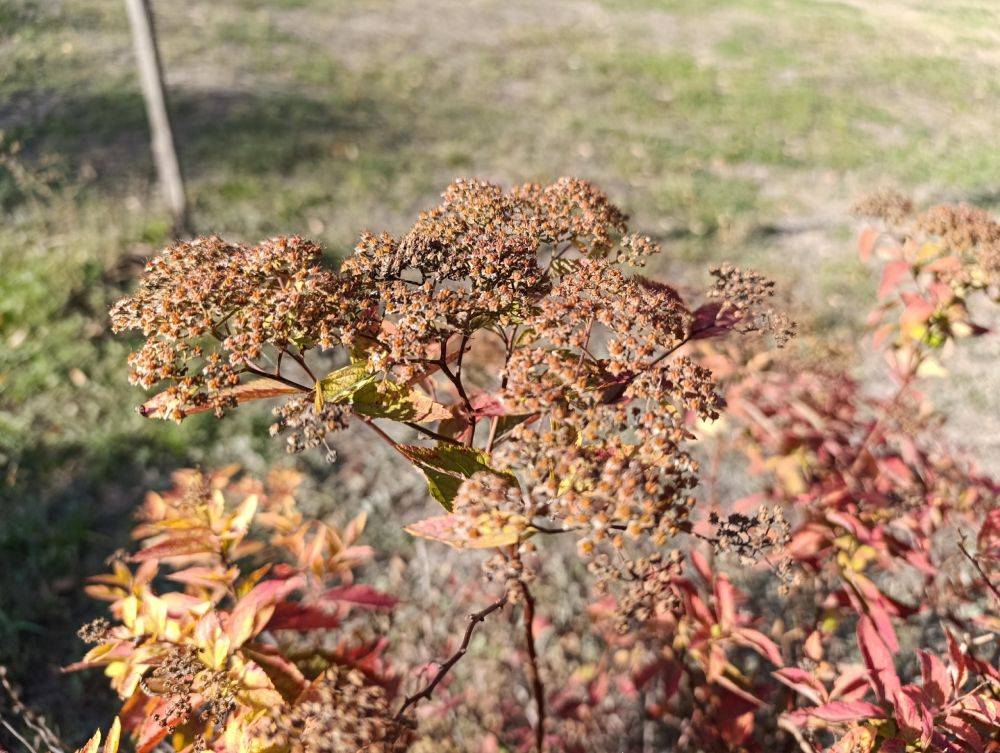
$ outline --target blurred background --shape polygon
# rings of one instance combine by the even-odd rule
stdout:
[[[402,232],[455,176],[479,176],[508,184],[574,175],[595,181],[633,216],[633,227],[666,244],[658,274],[686,286],[704,285],[708,264],[724,260],[755,265],[776,277],[809,338],[845,344],[860,336],[875,283],[856,259],[851,203],[876,187],[896,187],[926,201],[964,201],[995,209],[1000,202],[1000,4],[994,0],[332,0],[152,0],[193,231],[250,241],[281,232],[317,238],[334,258],[346,254],[362,229]],[[74,630],[100,611],[81,592],[82,580],[127,541],[130,514],[145,488],[161,485],[176,466],[236,462],[258,472],[277,461],[305,467],[333,506],[378,510],[423,505],[418,480],[387,471],[388,458],[364,466],[348,446],[332,469],[320,457],[284,458],[280,442],[268,440],[268,410],[242,411],[222,423],[202,415],[177,426],[141,419],[134,410],[142,395],[124,379],[129,342],[108,333],[107,306],[131,287],[146,258],[170,241],[171,219],[158,195],[127,17],[122,0],[0,0],[0,521],[0,660],[29,703],[53,719],[72,743],[106,720],[113,705],[101,676],[60,675],[58,669],[83,652]],[[943,403],[959,407],[958,437],[998,463],[997,339],[967,347]],[[420,548],[400,535],[398,516],[380,523],[376,517],[370,534],[379,550],[420,558]],[[425,566],[425,589],[436,576]]]

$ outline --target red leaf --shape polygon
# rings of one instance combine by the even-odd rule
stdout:
[[[138,734],[138,741],[136,745],[136,753],[149,753],[157,747],[173,728],[184,722],[187,718],[187,707],[172,704],[166,699],[162,699],[153,711],[147,715]],[[199,700],[197,696],[191,699],[193,704],[197,704]],[[173,715],[166,714],[172,709]]]
[[[711,583],[712,579],[711,569],[705,556],[697,549],[692,549],[690,555],[692,563],[697,571],[706,582]]]
[[[264,629],[269,630],[281,630],[285,629],[303,632],[320,629],[339,627],[341,621],[337,614],[326,611],[316,606],[305,605],[300,603],[281,602],[275,605],[273,614]]]
[[[740,687],[727,677],[723,675],[721,675],[714,679],[714,682],[726,689],[741,699],[754,706],[759,707],[764,705],[764,702],[749,692]]]
[[[866,615],[862,615],[859,620],[857,628],[857,637],[860,650],[870,674],[870,678],[880,699],[885,700],[894,698],[902,688],[894,667],[893,655],[884,641],[871,618]]]
[[[328,590],[322,595],[323,599],[354,604],[369,607],[391,609],[398,603],[397,599],[387,594],[378,591],[367,585],[355,584],[335,587]]]
[[[272,608],[287,595],[301,586],[304,581],[300,576],[283,580],[268,580],[258,584],[238,601],[229,617],[226,628],[233,649],[239,648],[242,644],[261,631],[270,620]]]
[[[479,393],[471,398],[471,404],[476,418],[485,417],[498,417],[506,415],[507,411],[502,402],[495,397],[487,393]]]
[[[882,278],[878,292],[878,297],[883,298],[895,289],[899,284],[909,273],[911,269],[910,265],[904,261],[892,261],[887,264],[883,271]]]
[[[933,728],[933,719],[928,711],[919,700],[919,690],[912,686],[907,686],[895,695],[893,702],[893,713],[900,730],[908,733],[908,737],[919,736],[925,747],[929,743]]]
[[[741,628],[734,632],[733,636],[736,641],[755,650],[774,664],[779,667],[783,666],[783,659],[779,648],[772,640],[762,633],[756,630],[747,628]]]
[[[788,716],[800,720],[812,717],[831,723],[847,722],[873,718],[884,718],[885,714],[882,708],[874,704],[862,701],[832,701],[821,706],[803,709],[793,712]]]
[[[698,307],[693,313],[693,317],[689,339],[695,340],[715,337],[726,333],[733,329],[737,322],[736,314],[731,310],[721,314],[721,304],[717,302],[711,302]]]
[[[946,700],[951,696],[952,690],[951,679],[946,667],[939,657],[922,650],[917,649],[917,653],[920,659],[923,688],[929,699],[938,707],[943,706]]]
[[[719,575],[716,579],[714,585],[714,592],[719,625],[724,633],[728,633],[735,625],[735,604],[736,592],[728,578],[724,575]]]
[[[826,691],[813,675],[799,668],[790,667],[772,672],[775,677],[784,684],[807,698],[817,705],[822,705]]]

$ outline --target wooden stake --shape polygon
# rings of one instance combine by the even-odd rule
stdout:
[[[165,97],[161,62],[157,48],[149,0],[125,0],[126,7],[132,32],[141,88],[145,103],[151,132],[151,146],[160,186],[175,223],[174,234],[189,233],[186,199],[182,176],[176,152],[173,134]]]

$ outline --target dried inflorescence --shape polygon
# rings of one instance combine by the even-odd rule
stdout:
[[[785,518],[784,510],[778,505],[761,508],[750,514],[736,512],[720,515],[713,511],[709,516],[709,524],[714,528],[711,540],[717,554],[735,556],[741,565],[748,566],[763,562],[767,564],[778,581],[782,592],[787,593],[795,578],[792,559],[787,550],[790,539],[791,526]]]
[[[315,399],[310,395],[299,397],[293,397],[276,406],[273,410],[276,421],[270,426],[270,435],[284,434],[288,453],[297,453],[323,445],[330,460],[335,459],[335,453],[327,443],[328,434],[345,429],[350,422],[350,412],[347,407],[330,402],[317,407]]]
[[[264,373],[266,360],[300,361],[303,353],[315,347],[350,346],[359,335],[372,327],[372,311],[361,289],[348,278],[321,267],[321,250],[315,244],[296,237],[267,240],[256,246],[228,243],[215,236],[174,245],[149,262],[136,293],[117,302],[110,313],[114,331],[138,329],[146,339],[141,349],[129,356],[130,380],[147,388],[165,380],[170,384],[156,414],[178,420],[192,410],[211,408],[218,414],[239,402],[233,392],[243,374]]]
[[[481,328],[509,325],[524,315],[551,285],[550,271],[541,265],[546,255],[554,262],[571,250],[589,257],[606,257],[625,227],[625,218],[598,189],[582,181],[564,179],[550,186],[525,185],[506,193],[497,185],[475,180],[458,180],[445,191],[441,205],[423,213],[410,231],[398,239],[387,234],[365,235],[341,270],[367,281],[375,291],[385,318],[392,326],[383,328],[376,347],[369,351],[370,362],[374,368],[394,367],[406,379],[419,372],[421,361],[443,355],[444,344],[453,336],[468,337]],[[636,241],[633,256],[649,246]]]
[[[596,557],[588,564],[588,568],[595,578],[595,589],[600,594],[615,593],[614,619],[618,632],[624,634],[634,627],[636,622],[642,623],[665,613],[676,611],[680,605],[680,595],[676,585],[683,571],[683,552],[675,549],[663,554],[658,552],[623,563],[614,561],[610,556],[603,554]]]
[[[535,514],[553,517],[566,526],[584,530],[580,548],[589,552],[595,541],[609,538],[620,546],[625,536],[649,535],[660,544],[677,532],[690,504],[687,492],[695,483],[697,466],[681,447],[690,435],[685,425],[689,414],[706,420],[717,417],[722,404],[710,372],[685,358],[666,359],[689,339],[692,317],[673,289],[628,278],[604,261],[582,260],[537,307],[537,313],[524,323],[529,334],[508,361],[503,402],[518,413],[538,415],[538,420],[515,429],[496,455],[498,464],[519,474]]]
[[[111,628],[110,622],[105,618],[99,617],[81,626],[77,633],[78,637],[84,642],[90,644],[102,642],[108,638]]]
[[[744,333],[759,332],[771,334],[779,346],[786,344],[795,334],[796,325],[786,314],[770,305],[770,300],[774,295],[774,283],[756,271],[739,269],[727,263],[709,270],[716,279],[714,288],[708,292],[709,298],[720,300],[719,319],[732,319],[737,330]]]
[[[326,671],[314,681],[304,695],[286,713],[272,713],[255,726],[255,736],[261,748],[298,753],[398,753],[406,750],[412,737],[411,723],[393,719],[385,689],[368,682],[362,673],[356,670],[337,668]]]
[[[893,189],[884,188],[861,198],[852,208],[853,213],[861,216],[879,218],[891,225],[899,225],[912,215],[914,208],[913,201],[907,196]]]

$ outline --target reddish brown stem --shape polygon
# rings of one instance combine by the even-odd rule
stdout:
[[[421,700],[430,698],[436,688],[455,664],[465,655],[475,630],[489,615],[505,606],[508,600],[506,594],[502,598],[480,611],[469,615],[469,623],[459,649],[440,666],[437,672],[428,684],[418,692],[407,697],[394,717],[396,721],[401,721],[407,710]]]
[[[964,542],[964,535],[958,546],[963,555],[970,561],[982,577],[985,584],[991,591],[997,600],[1000,601],[1000,589],[993,583],[976,557],[973,556],[966,548]]]
[[[245,370],[250,373],[258,376],[274,380],[304,392],[312,391],[312,387],[301,384],[293,380],[287,378],[277,373],[272,373],[254,366],[249,362],[245,360]]]
[[[452,437],[450,437],[422,426],[414,422],[404,421],[403,423],[410,428],[432,439],[441,442],[459,445],[462,444]]]
[[[545,707],[545,690],[539,671],[537,650],[534,637],[533,626],[535,614],[535,604],[534,599],[526,583],[522,580],[519,584],[524,604],[523,619],[528,660],[527,667],[529,681],[532,686],[536,709],[537,719],[535,730],[535,746],[538,753],[543,753],[544,749],[546,712]]]

